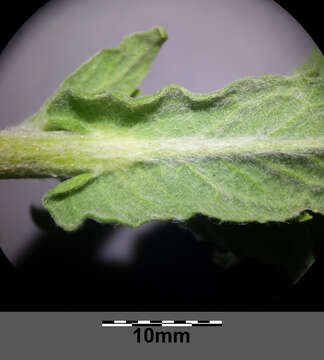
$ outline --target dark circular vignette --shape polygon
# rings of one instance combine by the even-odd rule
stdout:
[[[113,277],[115,270],[112,266],[110,279],[103,277],[92,281],[91,267],[82,269],[66,264],[57,264],[58,272],[45,272],[46,276],[41,288],[31,280],[37,267],[36,259],[31,259],[26,273],[16,271],[0,249],[0,283],[1,287],[0,310],[18,311],[23,310],[115,310],[127,311],[146,310],[174,311],[259,310],[310,310],[324,310],[324,296],[318,286],[324,275],[324,255],[320,253],[319,259],[296,286],[290,288],[273,273],[273,268],[261,267],[252,261],[246,261],[242,267],[226,273],[214,268],[211,263],[206,261],[210,252],[210,245],[196,243],[191,234],[173,224],[165,224],[156,235],[162,239],[178,237],[180,243],[178,247],[168,241],[162,246],[160,240],[157,245],[151,244],[145,235],[141,242],[142,246],[138,250],[143,262],[132,276],[128,275],[127,268],[123,271],[119,270],[117,277]],[[276,1],[296,19],[312,37],[323,52],[320,3],[312,0],[302,3],[287,1]],[[24,22],[48,1],[32,0],[22,6],[18,1],[7,4],[6,15],[10,21],[1,24],[0,39],[0,47],[1,51]],[[186,243],[187,260],[180,262],[182,270],[174,273],[179,263],[171,264],[168,272],[160,270],[150,257],[150,249],[158,250],[164,256],[170,251],[177,252],[180,260],[183,255],[178,250]],[[83,230],[91,238],[94,231],[99,240],[107,230],[88,221]],[[258,296],[257,287],[279,290],[281,295],[266,298]],[[247,288],[241,285],[243,277],[254,276],[257,270],[261,273]],[[218,290],[211,286],[207,294],[205,284],[213,284],[213,276],[222,276]],[[73,294],[69,293],[69,282],[77,283],[77,291]],[[166,289],[177,294],[176,301],[168,299]],[[72,247],[78,244],[78,234],[69,238]],[[323,216],[315,219],[318,229],[324,225]],[[190,291],[192,282],[200,286],[197,294]],[[152,277],[143,275],[147,265],[152,271]],[[121,293],[117,298],[110,299],[109,291]],[[82,256],[91,263],[86,247]],[[196,261],[197,272],[192,271],[191,261]],[[215,307],[212,300],[220,297],[219,303]],[[237,299],[244,293],[248,294],[243,298]],[[45,259],[51,266],[51,259]],[[62,241],[67,240],[62,233]],[[48,243],[44,237],[44,247]],[[113,226],[107,231],[114,231]],[[38,254],[42,254],[41,248]],[[158,274],[158,279],[154,278]]]
[[[43,6],[47,4],[51,0],[32,0],[27,3],[22,3],[19,1],[13,1],[9,3],[6,3],[5,7],[6,13],[6,17],[7,21],[2,21],[0,27],[1,31],[0,38],[0,56],[2,51],[11,39],[16,33],[23,24]]]

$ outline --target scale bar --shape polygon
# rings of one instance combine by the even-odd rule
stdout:
[[[150,327],[154,326],[165,327],[195,327],[199,326],[204,327],[209,327],[222,326],[223,322],[220,320],[103,320],[102,323],[102,327],[140,327],[145,326]]]

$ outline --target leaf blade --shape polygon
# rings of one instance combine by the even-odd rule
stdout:
[[[45,103],[41,108],[40,111],[28,119],[20,126],[34,129],[43,129],[43,124],[46,123],[46,110],[52,99],[65,90],[70,88],[81,89],[86,92],[111,91],[123,93],[130,96],[136,95],[141,92],[137,88],[145,77],[164,42],[167,40],[167,34],[162,26],[154,26],[150,31],[134,33],[127,36],[118,47],[105,49],[101,51],[86,62],[64,80],[57,90]]]
[[[142,81],[149,70],[151,64],[159,52],[160,48],[167,38],[166,32],[162,26],[154,26],[150,31],[135,33],[127,36],[118,47],[105,49],[101,51],[64,80],[64,81],[58,90],[62,90],[71,87],[79,89],[88,92],[112,91],[130,95],[134,92]]]
[[[322,55],[316,49],[306,64],[290,76],[276,76],[268,75],[255,79],[242,79],[217,92],[206,95],[195,95],[177,86],[170,86],[151,96],[135,99],[110,93],[90,94],[72,89],[63,92],[48,105],[47,114],[47,130],[63,130],[86,137],[97,143],[99,149],[87,151],[94,153],[100,149],[101,153],[93,157],[101,159],[102,166],[93,170],[98,175],[95,180],[60,203],[47,194],[43,200],[44,205],[65,228],[64,218],[57,209],[65,207],[64,201],[72,201],[79,204],[72,229],[77,229],[87,216],[106,223],[112,221],[136,226],[153,219],[168,219],[185,220],[198,213],[228,221],[249,222],[285,221],[296,217],[305,210],[324,213],[324,173],[322,164],[324,155],[324,87]],[[113,169],[107,167],[113,160],[115,165]]]

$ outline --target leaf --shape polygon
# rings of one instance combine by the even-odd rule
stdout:
[[[70,88],[59,92],[47,106],[45,130],[64,141],[64,153],[60,154],[62,163],[67,156],[73,159],[74,174],[85,174],[62,183],[43,197],[43,205],[50,211],[56,222],[67,230],[76,230],[87,217],[102,222],[116,222],[136,227],[152,219],[166,219],[185,220],[198,213],[224,221],[243,222],[280,222],[297,217],[306,210],[324,214],[324,98],[323,57],[319,50],[315,48],[308,62],[290,76],[267,75],[255,79],[247,78],[235,82],[224,89],[208,95],[195,95],[177,86],[166,87],[154,95],[135,99],[119,94],[107,92],[89,93],[77,88]]]
[[[111,91],[118,92],[131,96],[136,96],[141,92],[137,87],[142,81],[149,70],[151,64],[154,60],[158,53],[160,48],[167,38],[164,28],[160,26],[156,26],[147,32],[135,33],[127,36],[124,40],[118,47],[105,49],[101,51],[64,80],[55,94],[48,100],[37,114],[33,116],[25,122],[23,126],[38,128],[42,128],[42,124],[46,121],[45,117],[46,107],[55,96],[66,89],[71,88],[79,89],[85,92]]]
[[[185,222],[185,227],[190,230],[201,240],[211,242],[235,255],[236,257],[254,259],[265,264],[272,265],[279,270],[283,276],[290,282],[295,283],[300,279],[314,262],[316,253],[314,242],[315,237],[311,236],[312,224],[295,221],[288,223],[257,224],[255,223],[242,226],[235,224],[221,224],[214,219],[209,218],[205,216],[196,216]]]

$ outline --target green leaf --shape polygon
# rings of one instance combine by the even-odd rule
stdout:
[[[102,222],[115,222],[136,226],[153,219],[168,219],[185,220],[198,213],[225,221],[252,222],[284,221],[297,217],[305,210],[324,213],[324,102],[323,57],[316,48],[307,64],[290,76],[265,76],[255,79],[241,79],[223,90],[207,95],[195,95],[177,86],[170,86],[151,96],[135,99],[111,93],[89,94],[80,90],[70,89],[60,93],[48,106],[46,128],[50,130],[63,130],[80,135],[71,141],[66,151],[75,151],[76,161],[88,163],[88,172],[95,174],[90,182],[79,188],[74,187],[74,180],[68,180],[68,191],[63,183],[58,186],[59,193],[52,189],[43,199],[43,203],[59,224],[68,230],[75,230],[87,217]]]
[[[149,70],[151,64],[159,52],[160,48],[167,38],[167,36],[163,27],[153,27],[150,31],[132,34],[126,37],[122,43],[116,48],[105,49],[100,52],[83,65],[71,75],[67,77],[58,90],[65,89],[71,87],[87,92],[95,92],[108,91],[120,92],[124,94],[131,95],[142,81]]]
[[[117,52],[113,48],[100,54],[69,77],[45,104],[39,114],[21,126],[0,132],[0,177],[37,177],[56,176],[67,179],[44,196],[43,203],[58,224],[67,230],[76,230],[87,217],[102,222],[115,222],[135,226],[154,219],[185,220],[198,213],[224,221],[253,222],[285,221],[297,217],[306,210],[324,213],[324,99],[323,56],[316,47],[308,62],[289,76],[266,75],[255,79],[244,78],[217,92],[205,95],[197,95],[174,85],[164,88],[154,95],[133,99],[136,89],[166,36],[162,28],[155,27],[148,33],[133,35],[125,39]]]
[[[42,128],[42,124],[46,121],[45,116],[46,108],[52,98],[66,89],[71,88],[79,89],[85,92],[111,91],[118,92],[131,96],[136,96],[141,92],[137,87],[142,81],[149,70],[151,64],[154,60],[167,37],[164,27],[157,26],[146,32],[135,33],[126,37],[118,47],[105,49],[101,51],[64,80],[57,91],[44,105],[39,112],[30,118],[24,125],[30,126],[38,128]]]

